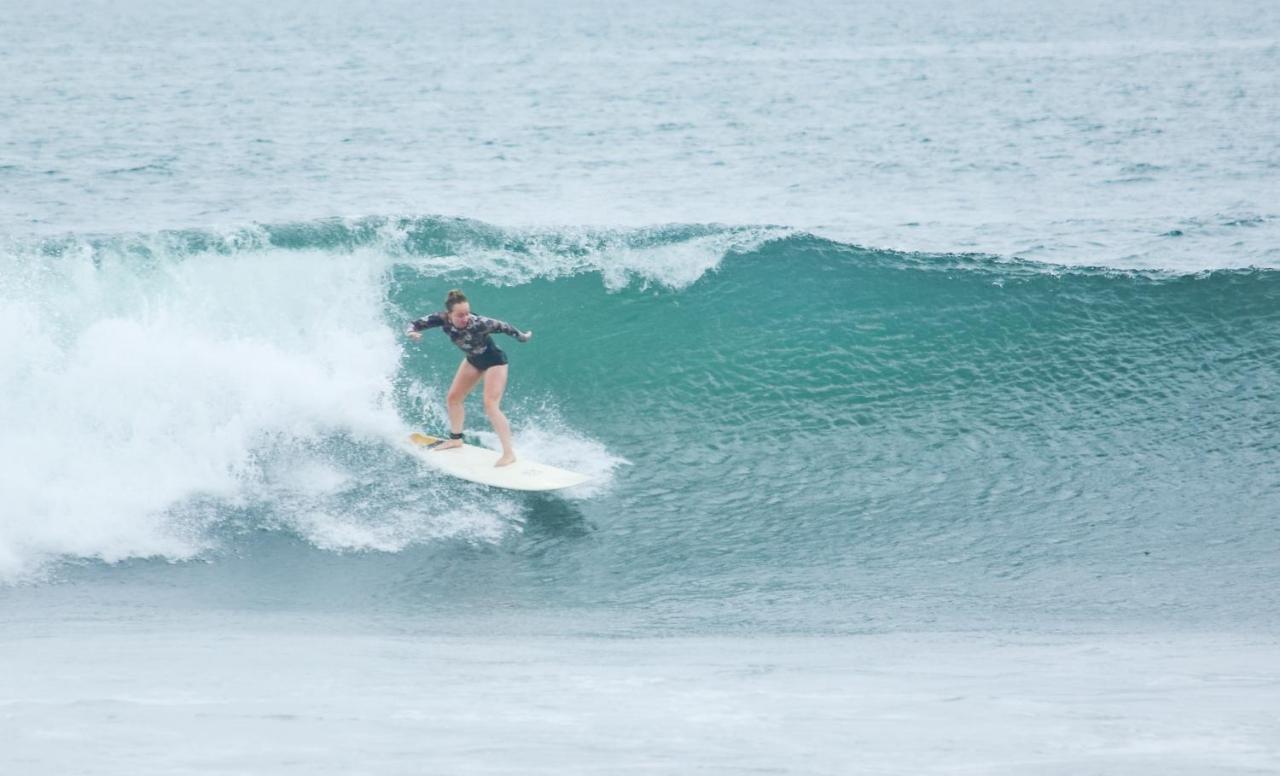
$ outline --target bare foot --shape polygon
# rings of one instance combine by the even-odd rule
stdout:
[[[516,461],[516,457],[512,452],[501,456],[495,464],[495,467],[501,467],[510,465]]]
[[[448,439],[450,440],[445,440],[433,446],[432,449],[436,451],[460,447],[464,444],[463,440],[455,439]]]

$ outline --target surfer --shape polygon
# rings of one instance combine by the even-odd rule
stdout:
[[[447,407],[451,430],[450,439],[439,444],[435,449],[455,448],[463,445],[464,399],[483,377],[485,411],[501,442],[502,454],[495,466],[505,466],[515,462],[516,458],[512,445],[509,423],[499,407],[508,377],[508,357],[492,340],[491,332],[506,333],[521,342],[528,342],[534,332],[522,332],[505,322],[471,313],[468,299],[461,290],[455,289],[448,292],[444,310],[413,321],[406,334],[415,341],[421,340],[423,330],[440,327],[466,355],[459,367],[447,396]]]

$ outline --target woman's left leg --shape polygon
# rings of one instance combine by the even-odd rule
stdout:
[[[509,423],[499,407],[508,380],[508,366],[503,364],[490,367],[484,371],[484,405],[485,411],[502,444],[502,455],[495,465],[504,466],[515,462],[516,458],[512,445]]]

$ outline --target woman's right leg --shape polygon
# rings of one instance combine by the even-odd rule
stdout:
[[[463,431],[465,414],[464,401],[466,397],[479,382],[483,376],[483,372],[472,365],[464,358],[459,367],[448,393],[446,402],[452,433],[459,433]],[[462,446],[463,441],[450,439],[438,445],[435,449],[445,449]]]

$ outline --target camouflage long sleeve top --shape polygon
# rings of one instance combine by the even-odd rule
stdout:
[[[469,355],[480,355],[494,345],[490,334],[496,332],[504,333],[522,342],[528,341],[528,336],[510,324],[503,321],[474,314],[470,315],[467,325],[460,328],[453,325],[446,313],[436,312],[412,322],[412,331],[419,331],[440,327],[459,348]]]

